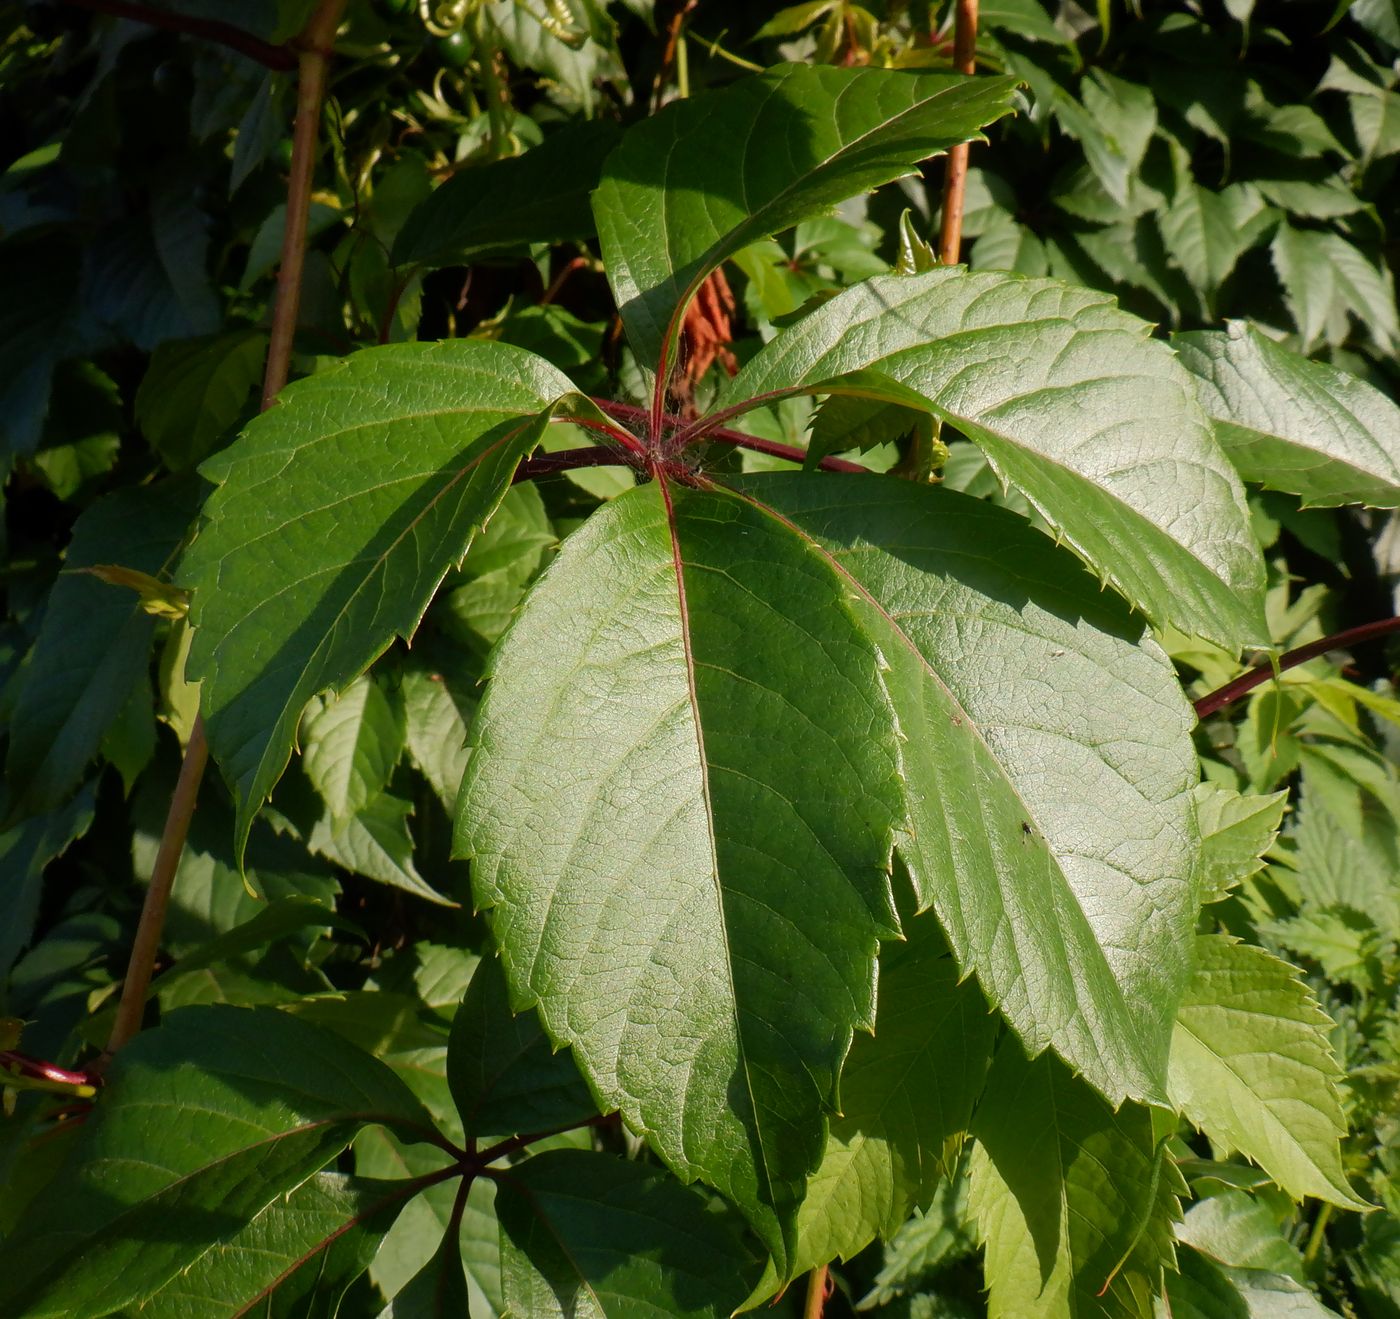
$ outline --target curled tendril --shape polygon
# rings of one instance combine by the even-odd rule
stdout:
[[[419,15],[426,29],[433,35],[439,37],[451,36],[463,28],[471,11],[478,0],[418,0]]]

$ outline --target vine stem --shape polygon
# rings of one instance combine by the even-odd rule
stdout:
[[[235,25],[217,20],[199,18],[124,0],[64,0],[69,6],[142,23],[153,27],[202,38],[227,47],[274,71],[289,72],[297,68],[297,57],[288,47],[269,43]]]
[[[333,44],[347,0],[322,0],[293,44],[298,53],[298,89],[285,225],[262,393],[262,409],[268,410],[287,381],[299,307],[308,215],[319,123]],[[202,714],[195,720],[170,805],[134,939],[115,1019],[101,1063],[107,1060],[139,1031],[173,885],[209,755]]]
[[[803,1319],[822,1319],[828,1293],[829,1269],[827,1265],[821,1265],[811,1270],[803,1312]]]
[[[939,248],[941,264],[954,266],[960,259],[965,187],[968,165],[969,144],[965,142],[952,146],[948,152],[944,188]],[[975,54],[978,19],[978,0],[957,0],[955,15],[954,66],[961,73],[971,75],[975,72]]]
[[[1193,705],[1198,718],[1203,719],[1229,705],[1275,675],[1309,661],[1331,651],[1400,631],[1400,617],[1392,617],[1338,632],[1288,652],[1281,656],[1276,663],[1266,661],[1195,701]]]

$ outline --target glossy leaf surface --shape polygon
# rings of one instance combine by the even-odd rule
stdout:
[[[728,256],[755,241],[820,213],[839,201],[909,172],[916,163],[967,139],[1011,108],[1011,78],[967,79],[957,75],[785,65],[705,96],[678,101],[633,128],[606,161],[593,204],[607,272],[633,349],[649,369],[673,352],[674,326],[702,280]],[[722,142],[743,149],[715,149]]]
[[[1243,322],[1231,322],[1227,332],[1202,331],[1174,336],[1173,343],[1183,364],[1195,375],[1199,402],[1214,423],[1217,438],[1245,479],[1300,496],[1304,507],[1333,506],[1352,503],[1389,508],[1400,506],[1400,410],[1389,398],[1357,376],[1291,352]]]
[[[910,392],[983,448],[997,473],[1022,491],[1068,545],[1150,618],[1231,646],[1268,641],[1262,613],[1263,566],[1251,533],[1238,477],[1217,445],[1195,400],[1193,384],[1165,346],[1148,338],[1150,326],[1120,311],[1103,295],[1049,281],[944,268],[921,275],[875,277],[836,296],[772,341],[739,373],[724,397],[735,401],[790,392],[841,392],[840,377],[862,371],[856,392],[879,397],[881,376],[900,386],[890,401],[907,402]]]
[[[254,814],[285,768],[298,718],[310,697],[350,682],[397,636],[411,636],[436,586],[498,504],[520,460],[538,442],[542,411],[571,388],[567,379],[537,357],[500,343],[456,341],[369,349],[288,389],[277,407],[257,419],[237,442],[202,469],[220,487],[205,504],[206,523],[184,560],[180,580],[195,591],[191,617],[196,629],[186,676],[204,681],[201,699],[212,753],[236,793],[240,852]]]
[[[908,826],[898,843],[923,905],[933,907],[964,970],[972,972],[1033,1053],[1051,1046],[1106,1095],[1162,1096],[1174,1011],[1189,973],[1195,903],[1196,834],[1190,794],[1196,764],[1188,735],[1192,719],[1169,663],[1123,606],[1099,590],[1089,573],[1014,514],[960,494],[881,478],[813,475],[750,477],[738,487],[836,566],[857,596],[862,621],[889,668],[885,679],[897,713]]]
[[[770,517],[732,495],[659,482],[620,496],[569,538],[496,652],[458,810],[457,850],[472,857],[476,904],[488,910],[518,1008],[537,1004],[552,1038],[572,1046],[605,1111],[616,1109],[686,1181],[701,1175],[742,1207],[780,1260],[791,1250],[791,1217],[821,1151],[823,1114],[837,1105],[837,1078],[856,1027],[873,1025],[876,938],[895,931],[888,870],[899,800],[893,719],[883,692],[879,655],[859,630],[838,571]]]

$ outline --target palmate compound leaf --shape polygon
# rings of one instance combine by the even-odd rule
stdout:
[[[653,368],[673,351],[674,329],[700,282],[727,257],[753,242],[827,210],[836,203],[905,174],[920,161],[977,135],[977,130],[1010,111],[1014,80],[785,64],[716,92],[678,101],[632,128],[604,163],[602,182],[594,195],[594,212],[608,276],[632,346],[645,367]]]
[[[500,343],[458,340],[433,345],[414,343],[367,349],[285,391],[279,405],[253,422],[236,443],[206,463],[201,471],[220,486],[205,504],[206,521],[182,563],[180,583],[194,590],[191,617],[196,630],[185,672],[203,683],[201,702],[212,754],[229,780],[237,802],[236,844],[240,855],[253,817],[284,770],[301,710],[314,695],[349,683],[398,636],[411,636],[435,588],[503,498],[519,461],[538,441],[547,408],[572,389],[568,379],[534,355]]]
[[[619,1109],[683,1178],[704,1177],[740,1205],[774,1252],[779,1278],[794,1267],[793,1214],[820,1153],[823,1113],[838,1107],[835,1080],[854,1028],[871,1026],[874,940],[894,932],[888,869],[894,828],[925,907],[934,906],[960,959],[1035,1052],[1052,1046],[1113,1097],[1162,1095],[1174,1007],[1187,976],[1194,909],[1191,716],[1168,663],[1121,603],[1017,516],[953,492],[871,478],[783,475],[743,478],[736,492],[655,483],[619,498],[568,539],[497,651],[458,808],[458,850],[474,857],[475,900],[490,912],[517,1007],[537,1004],[551,1037],[572,1047],[604,1110]]]
[[[1311,1195],[1351,1210],[1367,1207],[1348,1186],[1338,1146],[1346,1127],[1336,1090],[1341,1074],[1329,1041],[1331,1022],[1295,968],[1264,950],[1220,935],[1202,935],[1197,939],[1196,968],[1179,1011],[1170,1060],[1171,1097],[1189,1119],[1221,1150],[1235,1149],[1257,1162],[1283,1189],[1298,1200]]]
[[[1352,503],[1388,508],[1400,506],[1400,408],[1378,390],[1352,374],[1294,353],[1242,321],[1232,321],[1225,332],[1201,331],[1173,336],[1180,361],[1194,376],[1199,400],[1215,427],[1216,437],[1245,479],[1300,496],[1304,507],[1331,507]]]
[[[39,1318],[94,1319],[138,1304],[243,1232],[274,1200],[291,1192],[344,1148],[357,1130],[371,1123],[389,1123],[410,1140],[433,1126],[426,1109],[385,1065],[337,1036],[275,1010],[213,1006],[183,1009],[128,1045],[114,1064],[97,1110],[84,1127],[64,1172],[48,1187],[0,1253],[0,1312]]]
[[[496,1207],[501,1226],[501,1265],[506,1314],[536,1319],[628,1319],[654,1315],[677,1319],[727,1319],[744,1297],[758,1264],[733,1213],[716,1212],[699,1189],[679,1185],[661,1170],[593,1151],[561,1150],[539,1154],[516,1166],[498,1181]]]
[[[855,1028],[873,1026],[876,940],[897,930],[888,870],[899,803],[894,723],[882,687],[879,656],[858,628],[838,573],[767,515],[729,494],[656,482],[618,497],[569,537],[496,652],[457,811],[457,851],[472,856],[475,902],[489,911],[517,1008],[536,1004],[553,1039],[571,1045],[605,1112],[618,1109],[685,1181],[703,1176],[745,1211],[784,1270],[792,1247],[792,1214],[822,1150],[824,1113],[837,1107],[837,1079]]]
[[[923,907],[933,906],[964,971],[976,976],[1033,1055],[1050,1046],[1110,1099],[1163,1099],[1174,1012],[1190,972],[1198,838],[1190,794],[1197,767],[1189,736],[1192,717],[1168,660],[1116,598],[1099,591],[1090,574],[1013,513],[957,493],[878,477],[771,476],[744,478],[737,487],[835,565],[859,597],[854,604],[888,667],[884,678],[898,718],[908,826],[898,843]]]
[[[1064,1315],[1114,1319],[1151,1319],[1163,1272],[1174,1264],[1173,1224],[1186,1186],[1158,1139],[1150,1110],[1128,1103],[1116,1111],[1050,1054],[1028,1062],[1014,1039],[1007,1038],[998,1052],[973,1126],[977,1142],[971,1161],[971,1204],[986,1251],[989,1319],[1061,1319]]]
[[[1219,448],[1194,397],[1193,382],[1165,345],[1149,339],[1149,327],[1098,293],[1052,281],[952,268],[909,276],[873,277],[833,298],[765,346],[730,383],[726,401],[800,393],[856,393],[906,404],[915,398],[982,447],[998,475],[1021,490],[1067,544],[1148,617],[1231,647],[1269,641],[1262,611],[1263,564],[1250,528],[1239,477]],[[843,387],[841,376],[863,374]]]

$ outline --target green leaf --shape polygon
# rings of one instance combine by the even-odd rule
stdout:
[[[1203,842],[1202,902],[1209,903],[1221,900],[1236,886],[1263,868],[1263,855],[1275,840],[1287,801],[1287,794],[1282,792],[1266,796],[1248,796],[1207,782],[1197,786],[1194,793],[1198,822]]]
[[[669,370],[679,320],[701,282],[727,257],[758,240],[820,213],[832,204],[908,173],[920,161],[974,136],[979,128],[1010,111],[1013,82],[1010,78],[969,79],[949,74],[911,74],[886,70],[783,65],[719,91],[675,102],[632,128],[606,162],[594,203],[604,262],[633,349],[645,367]],[[715,150],[721,142],[744,143],[743,151]]]
[[[1337,1319],[1337,1313],[1321,1304],[1306,1286],[1285,1275],[1260,1270],[1232,1268],[1218,1264],[1193,1248],[1189,1247],[1179,1252],[1180,1274],[1165,1274],[1165,1288],[1172,1319]]]
[[[973,973],[1033,1054],[1050,1046],[1113,1100],[1163,1096],[1174,1011],[1189,974],[1196,903],[1193,876],[1197,838],[1190,794],[1198,769],[1189,736],[1192,718],[1170,665],[1119,601],[1098,591],[1092,577],[1016,515],[956,492],[874,477],[803,474],[745,478],[740,491],[799,533],[837,568],[857,597],[858,614],[881,655],[898,721],[908,824],[898,842],[922,906],[933,906],[964,971]]]
[[[554,133],[522,156],[461,169],[414,209],[401,229],[393,247],[392,264],[438,266],[468,263],[536,243],[589,238],[596,232],[589,194],[597,186],[604,159],[616,144],[620,130],[612,120],[579,121]]]
[[[1170,1065],[1171,1096],[1186,1116],[1222,1150],[1235,1149],[1260,1164],[1286,1192],[1298,1199],[1311,1195],[1352,1210],[1367,1207],[1350,1189],[1340,1162],[1339,1141],[1346,1129],[1335,1087],[1341,1076],[1327,1036],[1332,1024],[1294,968],[1261,949],[1222,936],[1204,935],[1197,939],[1197,968],[1179,1012]]]
[[[446,810],[452,812],[468,759],[466,746],[468,725],[475,712],[476,700],[456,682],[452,673],[414,667],[404,670],[402,689],[406,720],[406,745],[413,764],[424,776]]]
[[[118,490],[95,502],[76,522],[63,573],[52,589],[38,638],[9,723],[10,741],[4,769],[14,811],[42,811],[60,803],[73,790],[136,685],[146,674],[155,619],[142,610],[138,595],[73,570],[113,561],[155,575],[168,567],[193,515],[193,490],[188,481]]]
[[[714,1211],[700,1192],[680,1185],[659,1170],[598,1153],[566,1150],[541,1154],[516,1166],[498,1182],[497,1211],[501,1224],[503,1286],[507,1312],[537,1319],[610,1319],[649,1314],[691,1318],[726,1319],[743,1299],[758,1262],[741,1238],[735,1218]]]
[[[489,958],[479,963],[461,1006],[454,1017],[447,1059],[447,1075],[466,1134],[480,1141],[550,1130],[584,1122],[596,1115],[596,1107],[569,1053],[555,1052],[534,1014],[516,1016],[511,1012],[504,975],[498,962]]]
[[[1095,68],[1082,83],[1083,106],[1061,91],[1054,99],[1054,110],[1060,126],[1080,142],[1086,161],[1115,203],[1126,206],[1130,181],[1138,172],[1157,123],[1155,103],[1150,89]]]
[[[404,1287],[394,1294],[390,1304],[381,1314],[380,1319],[465,1319],[472,1314],[461,1246],[455,1233],[447,1233],[432,1257]]]
[[[317,820],[306,836],[306,845],[313,852],[353,872],[398,888],[431,902],[446,906],[457,906],[456,901],[440,893],[421,876],[414,863],[414,842],[408,823],[414,804],[384,791],[354,815],[338,819],[328,814]]]
[[[1274,264],[1284,289],[1285,299],[1307,352],[1324,342],[1335,347],[1349,339],[1353,318],[1363,326],[1368,337],[1384,350],[1392,350],[1400,339],[1400,320],[1397,313],[1393,281],[1388,269],[1373,264],[1359,249],[1335,233],[1298,229],[1286,224],[1281,225],[1271,247]]]
[[[66,1170],[43,1194],[0,1253],[0,1298],[10,1313],[92,1319],[138,1304],[242,1230],[272,1203],[314,1174],[367,1123],[388,1123],[418,1134],[431,1129],[431,1119],[418,1101],[382,1064],[336,1037],[275,1010],[203,1007],[172,1013],[159,1028],[140,1034],[116,1059],[96,1111],[84,1127]]]
[[[880,957],[879,1008],[874,1036],[858,1036],[842,1074],[842,1110],[831,1122],[826,1150],[799,1211],[795,1271],[804,1271],[835,1260],[852,1258],[875,1238],[892,1239],[917,1205],[927,1205],[941,1179],[951,1174],[945,1155],[967,1129],[991,1059],[997,1023],[972,982],[958,983],[958,971],[931,916],[910,922],[910,946],[888,945]],[[770,1265],[749,1302],[771,1296],[782,1283]]]
[[[571,1046],[604,1111],[617,1109],[685,1181],[703,1176],[743,1209],[785,1269],[796,1207],[822,1149],[824,1114],[837,1106],[837,1078],[856,1027],[873,1027],[875,942],[896,929],[888,868],[899,801],[894,731],[875,647],[860,634],[838,572],[779,523],[732,494],[657,481],[612,500],[569,537],[495,653],[491,680],[479,712],[457,817],[456,851],[472,858],[476,905],[488,910],[517,1008],[537,1004],[552,1039]]]
[[[1177,1237],[1220,1263],[1236,1268],[1264,1270],[1289,1276],[1300,1282],[1306,1282],[1303,1259],[1300,1252],[1283,1234],[1275,1214],[1268,1205],[1241,1190],[1226,1188],[1193,1205],[1177,1229]]]
[[[1173,260],[1203,297],[1208,310],[1214,305],[1214,296],[1245,250],[1253,243],[1257,222],[1266,210],[1258,192],[1249,184],[1233,184],[1216,193],[1201,187],[1188,177],[1178,185],[1169,207],[1158,217],[1162,236]]]
[[[730,384],[727,400],[796,392],[879,394],[881,376],[900,386],[898,402],[920,394],[931,410],[983,448],[1001,478],[1017,486],[1072,548],[1148,617],[1231,647],[1268,642],[1262,611],[1263,571],[1237,475],[1215,443],[1195,399],[1192,380],[1144,323],[1120,311],[1104,295],[1048,281],[951,269],[914,276],[875,277],[836,296],[763,348]],[[858,382],[844,390],[839,378],[860,371]]]
[[[1293,353],[1242,321],[1230,321],[1226,332],[1201,331],[1174,336],[1173,343],[1184,366],[1194,375],[1200,404],[1215,424],[1216,437],[1245,479],[1300,496],[1304,507],[1331,507],[1352,503],[1389,508],[1400,506],[1400,408],[1382,393],[1353,374]]]
[[[45,866],[90,828],[94,814],[95,785],[89,784],[63,806],[47,814],[35,816],[0,833],[0,992],[18,956],[29,942],[39,910]]]
[[[295,1297],[313,1291],[338,1295],[366,1269],[384,1235],[414,1189],[409,1183],[380,1181],[321,1172],[269,1203],[244,1227],[206,1253],[139,1306],[142,1319],[223,1319],[271,1299],[276,1314]],[[465,1305],[456,1315],[466,1315]]]
[[[367,675],[353,681],[338,697],[312,698],[303,716],[300,735],[304,769],[334,818],[341,819],[360,811],[376,798],[387,783],[403,751],[406,733],[404,713],[375,679]]]
[[[156,350],[135,399],[136,420],[148,440],[170,468],[179,472],[194,467],[209,454],[232,425],[239,420],[262,374],[268,339],[264,331],[244,329],[205,338],[171,341]]]
[[[1030,1319],[1034,1316],[1086,1315],[1149,1319],[1161,1269],[1173,1267],[1172,1221],[1179,1215],[1178,1195],[1186,1189],[1154,1137],[1152,1114],[1140,1106],[1124,1105],[1117,1112],[1049,1055],[1028,1063],[1014,1040],[1008,1039],[999,1051],[973,1127],[978,1141],[972,1157],[971,1203],[985,1247],[990,1319]]]
[[[205,504],[206,523],[184,559],[180,582],[195,591],[190,617],[195,629],[186,676],[203,682],[201,699],[211,751],[235,791],[239,855],[253,818],[287,763],[298,718],[309,699],[356,678],[396,635],[410,637],[440,579],[460,559],[505,494],[518,462],[538,441],[545,409],[571,389],[567,379],[536,357],[505,345],[475,340],[429,344],[413,343],[369,349],[286,390],[279,405],[254,421],[240,439],[201,469],[220,486]]]

